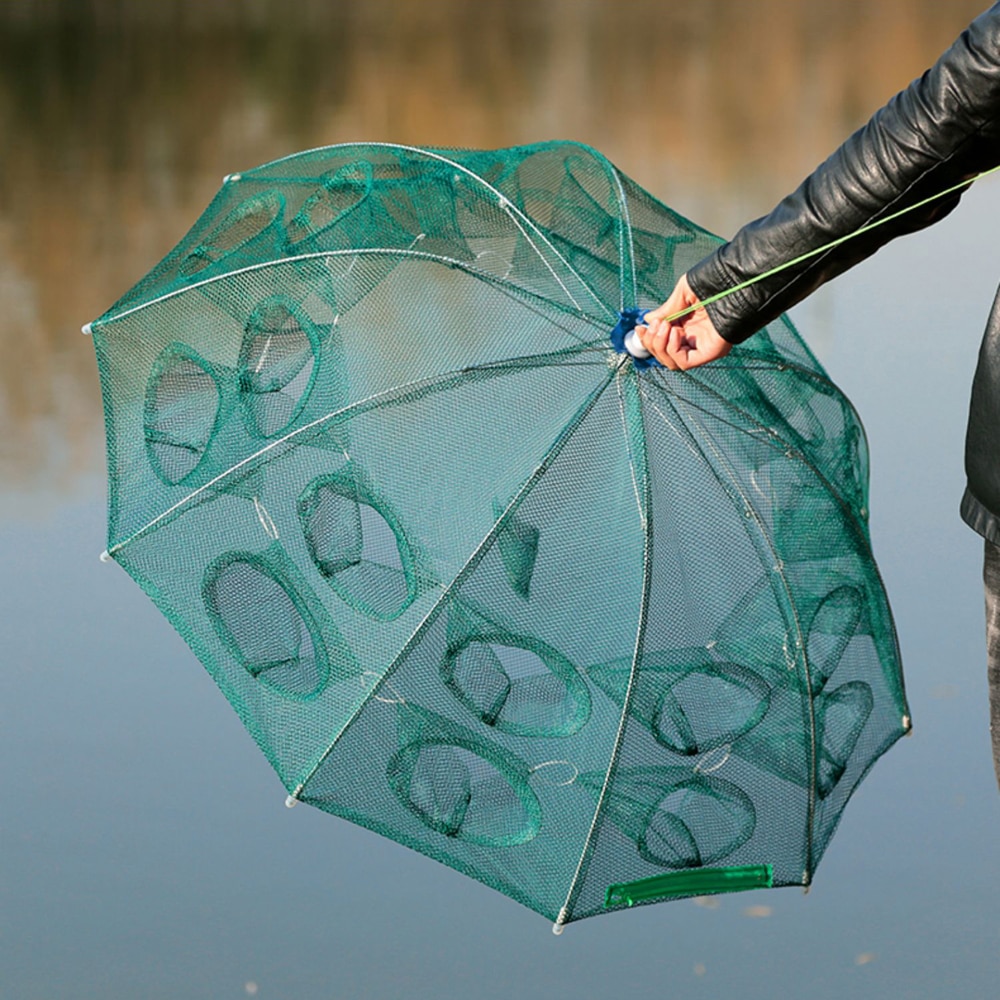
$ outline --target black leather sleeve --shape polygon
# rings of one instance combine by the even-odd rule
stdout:
[[[768,215],[745,226],[735,237],[687,272],[692,291],[701,299],[736,285],[943,190],[1000,162],[1000,6],[998,2],[974,21],[931,68],[874,115]],[[721,336],[738,344],[827,281],[867,257],[891,239],[934,223],[954,208],[960,197],[955,193],[778,274],[706,307]]]

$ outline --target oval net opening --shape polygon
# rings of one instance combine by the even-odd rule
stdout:
[[[731,664],[706,664],[671,678],[657,700],[653,718],[653,735],[661,744],[674,751],[686,755],[696,755],[730,743],[757,725],[763,717],[769,705],[769,689],[767,684],[753,672]]]
[[[156,475],[171,486],[186,480],[200,464],[212,439],[219,413],[221,401],[220,389],[206,362],[195,354],[172,346],[157,360],[147,386],[144,415],[144,435],[148,458]]]
[[[313,483],[299,500],[299,516],[310,554],[317,568],[343,600],[364,614],[383,620],[390,620],[399,616],[416,599],[417,583],[408,542],[391,513],[359,498],[360,491],[356,482],[347,476],[329,478]]]
[[[394,754],[387,769],[387,779],[398,800],[425,825],[439,834],[482,846],[507,847],[526,843],[536,835],[540,826],[540,806],[524,777],[506,766],[498,759],[488,760],[489,749],[442,741],[410,744]]]
[[[301,207],[289,223],[287,235],[290,249],[298,244],[312,236],[316,236],[332,228],[359,205],[371,191],[373,174],[371,165],[367,163],[357,163],[343,166],[331,177],[325,178],[322,185],[302,203]]]
[[[310,391],[317,366],[316,345],[317,339],[311,325],[300,312],[289,303],[280,299],[271,299],[259,305],[250,316],[245,329],[239,360],[239,385],[240,399],[247,423],[252,432],[262,437],[271,437],[285,430],[299,413]]]
[[[249,555],[236,554],[222,558],[208,569],[204,586],[205,605],[217,633],[237,660],[252,677],[283,694],[299,698],[316,694],[326,683],[329,671],[324,648],[309,612],[294,598],[292,588],[275,569]]]
[[[179,272],[186,277],[196,276],[206,268],[250,243],[277,223],[284,210],[284,199],[279,193],[271,191],[247,199],[235,207],[222,221],[183,261]]]
[[[505,637],[501,640],[484,637],[474,637],[449,650],[442,664],[442,679],[461,703],[486,724],[513,735],[538,737],[571,735],[585,725],[590,713],[590,698],[585,684],[571,663],[551,649],[512,637]]]
[[[735,785],[720,779],[698,776],[678,784],[663,797],[649,815],[638,845],[644,859],[661,867],[686,868],[713,864],[725,858],[747,841],[753,833],[756,823],[755,810],[749,797]]]

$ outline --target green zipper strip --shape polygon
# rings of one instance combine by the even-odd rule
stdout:
[[[740,891],[773,887],[773,869],[771,865],[712,868],[700,868],[666,874],[626,883],[608,886],[604,904],[606,908],[625,905],[630,907],[638,903],[687,896]]]

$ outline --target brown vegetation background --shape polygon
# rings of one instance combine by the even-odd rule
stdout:
[[[47,482],[60,491],[99,466],[100,402],[92,351],[78,327],[101,312],[173,245],[199,214],[225,174],[304,148],[355,139],[479,147],[503,146],[551,138],[572,138],[592,143],[665,202],[724,234],[767,209],[881,104],[927,67],[984,4],[983,0],[485,0],[95,0],[4,0],[0,5],[0,352],[0,475],[10,488]]]

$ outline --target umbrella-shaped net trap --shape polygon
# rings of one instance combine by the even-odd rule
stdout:
[[[866,532],[866,450],[858,418],[785,319],[775,323],[715,365],[677,374],[632,358],[620,343],[638,308],[662,302],[680,275],[719,241],[656,201],[590,148],[556,143],[486,153],[359,143],[306,152],[230,178],[181,245],[92,326],[107,419],[110,496],[108,552],[146,591],[194,650],[278,773],[289,796],[372,829],[476,878],[561,924],[609,910],[665,898],[765,885],[808,884],[850,795],[875,759],[909,727],[894,631]]]

